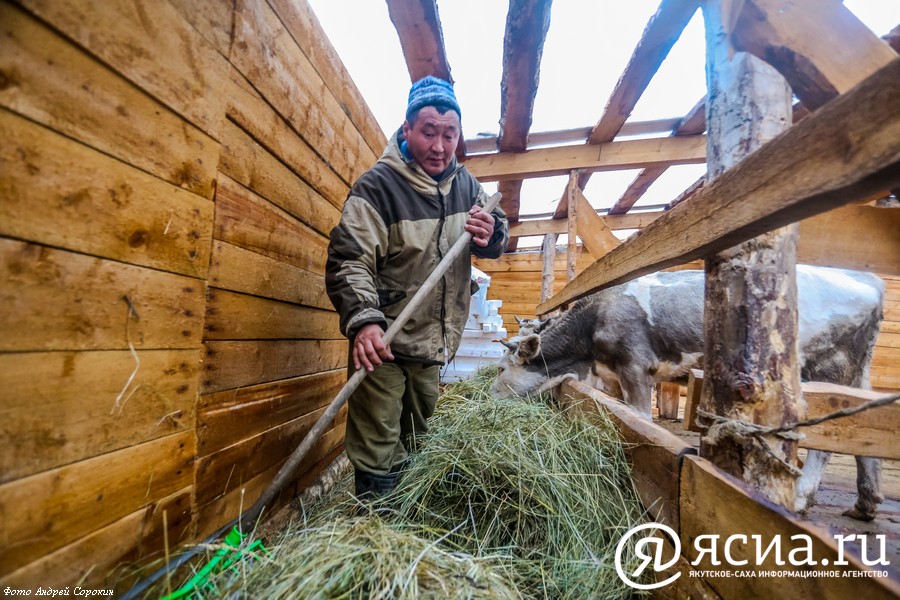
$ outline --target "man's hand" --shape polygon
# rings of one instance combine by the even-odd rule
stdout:
[[[362,367],[371,372],[376,366],[380,365],[386,360],[394,359],[389,347],[383,343],[382,338],[384,332],[379,324],[371,323],[362,327],[355,336],[353,344],[353,354],[354,366],[358,370]]]
[[[478,247],[486,247],[493,233],[495,219],[490,213],[484,212],[481,206],[475,205],[469,210],[469,218],[464,229],[474,235],[472,240]]]

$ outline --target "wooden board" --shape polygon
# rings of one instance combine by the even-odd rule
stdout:
[[[348,353],[347,342],[335,340],[297,341],[212,341],[205,344],[206,349],[200,393],[207,393],[294,377],[327,370],[332,370],[346,366]]]
[[[196,462],[196,475],[195,504],[199,508],[241,487],[258,475],[263,473],[289,456],[303,440],[307,433],[325,411],[325,405],[304,415],[205,456],[199,457]],[[335,419],[335,426],[329,427],[327,431],[341,430],[346,419],[346,404]],[[334,444],[343,442],[333,436],[325,439]],[[305,460],[307,465],[313,465],[318,458],[310,457]]]
[[[136,88],[132,83],[12,5],[5,3],[0,8],[0,71],[13,74],[13,79],[0,90],[0,105],[98,150],[206,198],[212,198],[219,145],[214,139],[159,102]]]
[[[210,286],[286,301],[332,311],[333,306],[325,291],[324,276],[242,248],[222,241],[213,241],[209,280]]]
[[[896,442],[896,433],[900,428],[900,403],[867,410],[853,415],[830,420],[816,425],[797,429],[806,437],[798,441],[799,447],[848,454],[895,459],[900,458],[900,450]],[[801,389],[807,410],[805,420],[816,419],[844,409],[850,409],[883,397],[884,393],[819,382],[802,382]],[[688,431],[703,432],[704,428],[699,425],[696,412],[703,380],[703,371],[692,369],[689,378],[688,397],[685,410],[685,427]]]
[[[656,165],[698,164],[705,161],[706,136],[693,136],[617,141],[597,145],[569,146],[534,149],[519,153],[504,153],[472,156],[464,162],[468,170],[481,181],[493,181],[562,175],[573,169],[582,169],[588,172],[641,168]]]
[[[341,108],[362,136],[375,156],[380,156],[387,143],[385,136],[375,118],[318,21],[309,3],[286,0],[273,0],[271,4],[285,28],[292,36],[325,84],[340,104]]]
[[[0,568],[3,573],[11,572],[111,523],[190,485],[193,473],[191,467],[195,453],[194,432],[188,431],[174,434],[25,478],[0,486],[0,513],[5,542],[0,549]]]
[[[324,274],[327,250],[327,239],[293,217],[222,174],[216,196],[215,238],[318,274]]]
[[[278,159],[255,141],[248,134],[229,120],[223,127],[223,151],[220,157],[219,169],[224,174],[290,214],[321,234],[327,236],[340,219],[340,211]]]
[[[861,270],[886,275],[900,275],[900,208],[878,208],[870,206],[849,205],[800,221],[800,233],[797,259],[798,263]]]
[[[538,236],[553,233],[560,234],[566,232],[566,221],[562,219],[536,219],[523,221],[510,225],[510,237]],[[600,217],[611,230],[636,229],[644,227],[664,213],[664,211],[648,211],[618,215],[604,215]]]
[[[229,85],[226,93],[229,99],[228,115],[236,124],[321,194],[326,200],[339,209],[343,206],[349,187],[291,127],[259,94],[237,69],[232,68],[230,72]]]
[[[165,348],[172,349],[196,348],[200,346],[204,301],[204,284],[196,279],[7,239],[0,239],[0,281],[0,351],[106,349],[128,349],[130,344],[139,349]]]
[[[90,0],[23,0],[22,4],[142,89],[165,105],[170,107],[213,138],[217,138],[225,112],[225,99],[221,94],[225,73],[225,58],[202,39],[171,4],[149,1],[136,2],[113,0],[100,5]]]
[[[198,33],[224,57],[228,58],[231,41],[233,14],[233,4],[217,0],[171,0],[171,4],[178,12],[183,20],[190,24]]]
[[[771,503],[739,481],[723,473],[706,460],[695,456],[688,456],[684,459],[681,480],[681,535],[682,553],[691,563],[698,558],[693,541],[700,535],[719,534],[720,560],[725,540],[731,535],[762,536],[765,548],[775,535],[781,536],[783,559],[787,561],[789,548],[806,546],[790,539],[794,535],[807,535],[812,539],[814,560],[828,559],[827,566],[817,566],[813,569],[845,571],[868,570],[858,560],[847,553],[845,557],[851,564],[847,566],[834,565],[838,558],[836,544],[828,531],[800,519],[795,515]],[[784,578],[764,577],[730,577],[708,578],[708,583],[724,598],[780,598],[788,588],[796,598],[844,599],[849,598],[896,598],[900,593],[900,585],[894,580],[879,578],[837,577]],[[782,566],[775,565],[771,552],[762,566],[756,567],[755,545],[735,543],[731,545],[731,555],[737,560],[748,560],[749,564],[737,567],[711,566],[708,555],[693,569],[704,570],[744,570],[755,571],[804,570],[804,567]]]
[[[6,482],[178,432],[193,429],[195,404],[199,383],[200,351],[194,350],[142,350],[137,352],[137,359],[128,351],[0,353],[0,386],[4,391],[4,401],[0,408],[0,444],[5,449],[0,459],[0,483]]]
[[[657,11],[650,19],[629,61],[604,109],[603,114],[594,128],[588,141],[592,144],[610,142],[620,130],[653,77],[697,9],[697,3],[690,0],[663,0]]]
[[[690,202],[680,204],[584,271],[580,277],[537,309],[543,313],[597,290],[627,281],[641,275],[721,251],[762,233],[852,202],[871,193],[900,183],[900,114],[892,108],[900,102],[900,62],[900,57],[858,87],[836,99],[761,148],[707,186]]]
[[[203,507],[198,516],[197,527],[197,537],[201,539],[207,537],[252,506],[271,482],[286,460],[282,460],[262,473]],[[277,512],[279,508],[296,500],[296,496],[317,477],[319,473],[336,459],[343,450],[344,425],[342,425],[325,433],[321,439],[310,451],[307,461],[310,466],[306,468],[301,467],[295,482],[288,484],[273,502],[273,506],[263,514],[263,519]]]
[[[237,0],[235,7],[234,41],[230,58],[232,63],[285,119],[301,137],[323,157],[345,183],[350,184],[375,163],[377,156],[367,145],[334,96],[268,4],[247,0]]]
[[[324,310],[222,290],[210,289],[207,294],[207,304],[206,319],[204,326],[204,340],[269,339],[345,339],[339,329],[339,318],[336,312]]]
[[[162,530],[162,516],[165,511],[170,548],[189,539],[191,528],[191,488],[184,488],[66,545],[13,572],[3,576],[3,585],[36,590],[36,581],[43,587],[69,588],[74,595],[73,581],[83,588],[111,588],[121,595],[138,580],[121,572],[136,561],[159,557],[165,551]]]
[[[897,54],[840,2],[830,2],[813,5],[805,3],[786,3],[779,0],[746,0],[730,19],[732,44],[738,49],[751,52],[775,66],[789,82],[794,93],[808,110],[815,110],[839,94],[847,92],[873,73],[897,58]]]
[[[120,261],[201,278],[207,274],[212,233],[213,204],[209,201],[9,112],[0,108],[0,161],[3,165],[3,201],[0,205],[0,234]]]
[[[203,396],[200,400],[201,408],[197,420],[198,456],[205,456],[236,442],[249,438],[318,409],[332,401],[347,380],[346,370],[340,369],[271,383],[246,387],[233,391],[220,392]]]
[[[582,402],[575,409],[585,412],[603,411],[617,426],[626,444],[626,453],[632,465],[632,477],[642,503],[654,520],[667,524],[677,531],[679,527],[679,480],[682,458],[689,454],[695,454],[696,450],[669,432],[642,418],[621,402],[581,382],[570,379],[562,384],[562,393]]]
[[[594,258],[599,258],[620,244],[620,240],[615,236],[603,220],[594,210],[581,191],[576,186],[573,190],[578,208],[576,215],[578,236]]]

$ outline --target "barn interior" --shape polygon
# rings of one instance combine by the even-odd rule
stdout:
[[[3,255],[0,313],[0,368],[3,456],[0,471],[0,580],[3,586],[109,586],[109,574],[123,564],[144,565],[168,549],[204,540],[256,502],[346,381],[347,347],[323,282],[327,243],[350,187],[379,157],[390,133],[382,130],[306,0],[162,1],[0,0],[0,251]],[[510,337],[519,332],[517,318],[545,317],[596,291],[663,269],[704,269],[704,261],[758,236],[793,226],[797,263],[870,271],[886,281],[884,314],[870,372],[873,390],[882,395],[900,391],[900,41],[900,29],[890,22],[874,33],[839,2],[799,3],[778,0],[660,1],[596,122],[570,131],[530,131],[544,40],[552,24],[550,0],[510,0],[503,55],[500,129],[496,136],[470,136],[457,156],[480,181],[496,186],[511,224],[511,244],[502,258],[472,260],[491,280],[487,298],[502,301],[499,312]],[[827,553],[835,550],[829,531],[885,533],[892,566],[886,578],[789,581],[799,597],[900,596],[900,443],[900,407],[894,404],[823,424],[800,447],[839,452],[820,489],[820,503],[807,519],[764,500],[750,487],[727,476],[696,448],[702,373],[695,373],[692,387],[658,386],[655,425],[644,423],[608,397],[575,381],[562,388],[612,415],[628,442],[640,498],[655,519],[670,524],[686,542],[705,532],[737,533],[762,521],[780,533],[808,532]],[[718,89],[698,101],[689,113],[655,121],[628,120],[637,102],[700,4],[707,20],[710,72],[745,55],[768,65],[760,80],[788,82],[793,104],[776,134],[740,131],[752,141],[734,144],[707,133],[707,120],[739,104]],[[429,74],[453,80],[436,0],[387,0],[411,82]],[[286,506],[343,452],[344,407],[266,510],[269,515]],[[884,502],[875,521],[863,523],[839,516],[855,500],[854,453],[884,458]],[[668,593],[720,598],[774,595],[784,580],[704,581],[683,576]],[[672,165],[710,164],[710,172],[660,206],[642,206],[639,199]],[[568,180],[548,214],[519,214],[523,180],[564,174]],[[594,173],[637,169],[640,173],[612,205],[599,210],[583,190]],[[797,388],[810,406],[864,404],[872,392],[840,389],[817,396]],[[687,549],[675,569],[689,570]],[[743,160],[741,147],[759,148]],[[538,236],[541,246],[518,243]]]

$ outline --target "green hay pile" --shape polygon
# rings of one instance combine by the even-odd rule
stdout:
[[[613,562],[615,547],[624,532],[640,522],[641,512],[617,431],[607,420],[596,424],[559,414],[544,403],[518,399],[502,401],[489,397],[494,372],[490,369],[446,389],[429,429],[395,493],[382,504],[395,510],[396,518],[451,532],[446,541],[478,557],[492,557],[507,568],[520,592],[527,597],[580,598],[621,598],[632,592],[617,576]]]

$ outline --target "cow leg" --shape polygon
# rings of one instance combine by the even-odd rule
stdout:
[[[843,515],[863,521],[870,521],[875,518],[878,504],[884,501],[884,497],[881,492],[881,460],[876,458],[856,456],[858,499],[854,507],[845,511]]]
[[[815,503],[815,496],[826,467],[831,457],[831,452],[820,451],[816,450],[808,450],[801,477],[797,480],[796,491],[795,511],[802,513],[807,512]]]

